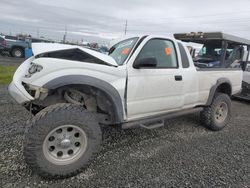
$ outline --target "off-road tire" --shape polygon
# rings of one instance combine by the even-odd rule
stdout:
[[[207,107],[204,108],[200,115],[201,119],[201,123],[206,127],[211,130],[216,131],[222,130],[230,121],[231,117],[231,101],[230,97],[226,94],[222,93],[216,93],[211,105]],[[228,108],[228,112],[226,118],[221,122],[216,121],[216,110],[218,106],[219,105],[223,103],[226,104]]]
[[[14,47],[11,51],[11,56],[14,57],[19,58],[23,58],[24,56],[24,49],[18,47]]]
[[[29,165],[33,172],[38,174],[43,177],[48,178],[65,178],[73,176],[85,169],[91,160],[98,151],[102,140],[102,135],[100,127],[95,114],[87,111],[82,107],[78,105],[68,104],[57,104],[46,108],[38,113],[33,119],[28,122],[27,128],[25,132],[24,147],[24,156],[27,163]],[[67,165],[58,165],[54,164],[47,160],[43,151],[43,144],[46,137],[50,131],[64,124],[69,125],[74,125],[81,128],[86,133],[87,137],[87,144],[86,149],[84,153],[79,159],[72,163]]]

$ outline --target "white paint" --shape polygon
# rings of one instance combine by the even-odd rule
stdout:
[[[20,96],[24,95],[30,100],[34,100],[27,92],[22,85],[22,81],[35,86],[42,87],[48,82],[59,77],[69,75],[81,75],[94,77],[102,80],[108,83],[116,89],[119,93],[123,103],[124,120],[128,121],[159,114],[176,111],[206,104],[211,87],[216,84],[219,78],[228,78],[232,84],[232,90],[234,94],[240,91],[242,79],[242,71],[197,71],[186,47],[185,48],[189,58],[190,63],[190,67],[186,69],[182,68],[180,52],[177,44],[177,40],[171,38],[159,36],[149,36],[142,42],[130,58],[129,57],[123,66],[116,67],[84,62],[74,61],[52,58],[39,58],[35,59],[33,57],[24,62],[17,70],[14,76],[13,81],[20,91]],[[153,38],[160,38],[170,39],[174,42],[179,62],[179,69],[134,69],[132,65],[141,50],[147,41]],[[75,46],[54,44],[41,44],[33,47],[35,54],[45,53],[43,52],[76,48]],[[116,64],[113,58],[103,54],[88,49],[76,47],[111,64]],[[31,61],[44,67],[43,70],[33,75],[29,78],[25,78]],[[177,82],[173,76],[180,75],[183,77],[183,81]],[[127,101],[125,98],[126,78],[128,78],[127,95]],[[127,106],[127,115],[125,112],[125,106]]]
[[[51,52],[55,51],[71,49],[75,49],[77,48],[101,60],[114,66],[117,66],[117,64],[115,60],[111,57],[105,54],[103,54],[99,52],[93,50],[78,46],[74,45],[70,45],[55,43],[33,43],[32,45],[32,49],[34,56],[47,52]]]

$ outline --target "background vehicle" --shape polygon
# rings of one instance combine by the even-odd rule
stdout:
[[[250,101],[250,62],[248,62],[248,63],[244,72],[243,71],[243,76],[242,89],[241,93],[238,94],[234,96],[239,99],[248,100]]]
[[[236,94],[235,97],[250,100],[250,66],[249,61],[250,40],[245,39],[230,35],[222,33],[189,33],[175,34],[175,38],[179,39],[186,42],[192,42],[202,44],[204,44],[202,48],[197,56],[194,55],[195,51],[194,49],[190,47],[190,52],[194,60],[196,66],[201,67],[208,67],[212,68],[216,67],[220,68],[221,67],[241,67],[244,71],[243,76],[242,89],[241,93]]]
[[[4,37],[2,36],[0,36],[0,54],[2,54],[2,52],[6,47],[6,41]]]
[[[175,38],[181,40],[185,42],[191,42],[196,43],[204,45],[197,56],[192,56],[196,66],[201,67],[211,67],[209,68],[218,67],[234,67],[240,63],[244,63],[242,68],[245,69],[246,63],[248,60],[249,54],[250,40],[245,39],[241,38],[231,35],[219,32],[203,33],[201,32],[197,33],[184,33],[174,34]]]
[[[4,39],[4,45],[1,45],[0,43],[0,49],[2,49],[2,51],[8,51],[12,57],[20,58],[24,57],[25,53],[25,48],[31,48],[31,41],[27,40],[21,40],[17,38],[19,37],[7,36],[1,36],[2,39]]]
[[[109,51],[108,47],[104,46],[102,46],[99,48],[99,52],[106,54],[110,53],[109,52]]]
[[[111,47],[107,55],[88,49],[76,46],[53,44],[37,44],[32,47],[34,56],[23,63],[17,70],[9,87],[9,92],[14,99],[35,114],[34,118],[29,122],[25,137],[24,148],[24,154],[26,161],[33,170],[44,177],[68,177],[76,174],[86,167],[92,157],[99,149],[102,137],[100,125],[104,127],[108,125],[120,125],[124,128],[142,127],[148,129],[156,128],[164,125],[164,119],[201,111],[201,119],[203,124],[210,129],[216,131],[223,129],[230,122],[231,110],[231,103],[230,96],[240,91],[242,79],[242,69],[220,69],[196,68],[187,48],[181,42],[174,39],[160,36],[136,36],[119,42]]]

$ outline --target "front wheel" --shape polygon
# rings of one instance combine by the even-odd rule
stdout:
[[[24,145],[24,156],[28,165],[30,166],[32,170],[43,177],[52,178],[63,178],[75,175],[83,170],[89,163],[94,154],[98,151],[102,139],[100,127],[96,119],[96,115],[87,111],[82,107],[78,105],[66,104],[59,104],[46,108],[38,113],[30,122],[27,130],[26,131]]]
[[[229,96],[223,93],[217,93],[214,98],[212,104],[209,106],[204,108],[204,109],[201,113],[201,120],[204,125],[208,128],[214,131],[218,131],[222,129],[230,122],[231,116],[231,100]]]

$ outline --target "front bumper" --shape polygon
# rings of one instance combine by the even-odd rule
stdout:
[[[20,104],[24,104],[29,102],[35,99],[33,97],[28,93],[24,87],[23,82],[24,75],[27,74],[27,71],[30,65],[30,63],[33,59],[33,57],[32,57],[23,62],[18,68],[15,73],[13,77],[13,81],[11,83],[8,87],[9,94],[14,98],[16,102]]]
[[[15,84],[16,83],[12,82],[11,83],[8,87],[8,91],[10,95],[14,98],[16,102],[20,104],[24,104],[31,101],[30,97],[27,96],[19,89],[18,88]]]

